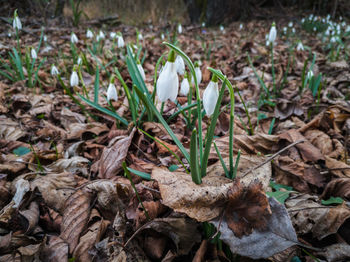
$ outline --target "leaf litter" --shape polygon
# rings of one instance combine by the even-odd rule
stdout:
[[[238,149],[242,154],[238,167],[238,178],[234,182],[226,177],[214,147],[210,151],[208,172],[201,185],[196,185],[175,158],[162,144],[182,157],[163,126],[154,122],[144,122],[141,128],[159,140],[153,141],[130,125],[127,130],[119,126],[113,117],[104,115],[89,107],[84,111],[67,96],[60,83],[49,75],[49,62],[37,72],[43,84],[42,90],[26,88],[23,80],[13,84],[5,81],[0,83],[0,230],[0,260],[20,259],[28,261],[66,261],[70,258],[80,261],[192,261],[228,261],[228,255],[214,243],[212,238],[204,235],[205,221],[215,225],[214,234],[234,253],[254,259],[274,259],[287,262],[287,257],[297,256],[309,259],[308,253],[327,261],[345,261],[349,260],[350,200],[350,163],[348,158],[350,149],[350,117],[348,85],[350,81],[347,62],[342,60],[329,62],[325,53],[313,43],[322,44],[315,36],[308,35],[303,40],[318,56],[313,70],[315,75],[321,72],[327,75],[316,105],[311,91],[299,95],[298,88],[303,72],[304,62],[308,57],[306,52],[296,51],[287,81],[273,107],[270,103],[258,108],[261,92],[259,80],[247,61],[247,52],[253,57],[257,75],[272,85],[271,63],[268,50],[264,45],[264,36],[269,23],[254,21],[247,23],[247,32],[239,31],[237,23],[229,24],[222,35],[217,28],[205,29],[195,28],[179,36],[181,47],[191,58],[202,60],[203,82],[209,82],[210,74],[206,66],[218,66],[235,84],[246,105],[237,96],[233,154],[236,160]],[[147,76],[147,88],[152,90],[153,81],[150,77],[155,69],[154,65],[164,50],[156,30],[143,28],[144,46],[148,51],[144,64]],[[229,162],[228,108],[223,106],[215,132],[215,141],[225,164]],[[276,81],[282,85],[290,54],[282,36],[274,51],[276,75]],[[180,114],[170,124],[176,136],[188,148],[191,134],[186,130],[184,119]],[[70,44],[61,37],[68,37],[65,30],[45,32],[55,45],[62,45],[62,52],[70,57]],[[122,164],[125,160],[133,170],[149,173],[153,181],[143,181],[135,172],[132,176],[135,192],[130,181],[123,177]],[[120,115],[130,120],[128,101],[118,85],[118,91],[123,97],[114,103]],[[121,25],[113,29],[125,32],[128,41],[134,40],[134,28]],[[127,84],[132,84],[124,62],[119,60],[121,73]],[[39,38],[29,34],[22,34],[22,41],[36,45]],[[176,111],[176,104],[166,104],[163,114],[168,117]],[[298,140],[303,141],[277,155],[271,162],[268,157]],[[93,86],[94,75],[84,72],[83,76],[86,86]],[[99,62],[107,64],[109,55],[105,48],[105,54],[97,58]],[[104,84],[109,83],[108,75],[101,73],[99,80]],[[247,135],[249,120],[253,126],[254,135]],[[247,104],[252,118],[248,120],[244,109]],[[212,45],[211,55],[202,43]],[[253,32],[256,41],[252,42],[247,35]],[[92,63],[96,59],[88,54],[86,60]],[[56,56],[56,49],[47,50],[51,56]],[[188,101],[182,97],[179,101],[182,105]],[[171,166],[177,166],[176,171],[168,171]],[[16,44],[13,38],[5,45]],[[108,106],[106,102],[101,98],[100,105]],[[68,79],[63,77],[63,83],[68,84]],[[63,69],[63,60],[58,64]]]

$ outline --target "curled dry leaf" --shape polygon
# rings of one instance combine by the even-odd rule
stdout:
[[[92,261],[92,257],[89,253],[90,249],[94,246],[94,244],[100,241],[101,237],[105,233],[106,229],[109,224],[109,221],[101,220],[98,221],[94,223],[88,228],[86,233],[80,237],[79,242],[75,249],[73,253],[73,257],[75,257],[77,262],[81,262]]]
[[[4,117],[6,116],[1,116],[0,119],[0,138],[3,139],[8,140],[15,141],[20,138],[27,134],[26,133],[23,129],[22,131],[20,124],[14,121],[9,118]]]
[[[340,244],[335,244],[328,246],[324,248],[324,251],[318,252],[317,253],[318,256],[321,256],[326,258],[328,262],[345,261],[349,261],[350,257],[350,245],[349,245],[345,243],[338,243]]]
[[[217,164],[208,168],[208,173],[203,179],[202,184],[196,185],[192,180],[190,175],[180,172],[171,172],[166,169],[160,168],[154,168],[152,172],[152,178],[158,182],[161,195],[163,200],[163,204],[175,210],[174,211],[186,213],[190,217],[202,222],[214,219],[216,217],[220,214],[224,207],[227,200],[227,193],[233,181],[225,177],[221,164]],[[248,186],[253,180],[257,179],[262,183],[264,191],[266,190],[271,176],[271,167],[269,162],[267,164],[255,170],[253,170],[251,175],[248,175],[241,180],[242,185]],[[242,167],[240,163],[240,169],[246,170],[256,164],[257,159],[264,159],[255,156],[250,159],[251,156],[242,156]]]
[[[252,230],[254,231],[249,235],[241,238],[236,237],[225,221],[222,221],[219,229],[221,233],[221,238],[231,249],[232,253],[237,254],[255,259],[267,258],[288,248],[298,243],[297,237],[285,207],[278,202],[273,198],[269,198],[269,202],[272,214],[267,221],[267,229],[263,231]],[[220,218],[211,221],[218,229],[220,222]]]
[[[172,244],[175,246],[175,250],[174,250],[177,255],[185,255],[189,253],[193,246],[201,241],[201,235],[198,229],[199,224],[196,222],[188,218],[173,218],[170,217],[166,218],[157,218],[146,224],[142,228],[141,232],[145,232],[146,236],[149,229],[153,230],[161,234],[171,240]]]
[[[234,139],[233,150],[234,154],[238,154],[237,153],[240,148],[243,154],[247,154],[251,155],[260,153],[265,154],[269,154],[275,152],[279,149],[277,145],[280,140],[278,136],[262,134],[257,134],[252,136],[244,135],[234,135],[233,141]],[[229,136],[225,136],[215,140],[218,148],[223,158],[230,156],[228,150],[229,148]],[[210,158],[218,158],[214,147],[211,147]]]
[[[30,183],[26,180],[21,178],[21,179],[18,180],[15,185],[16,189],[16,192],[12,200],[13,200],[14,203],[13,208],[17,208],[20,204],[26,192],[27,193],[30,189]]]
[[[43,252],[42,253],[42,259],[45,261],[51,262],[64,261],[68,261],[68,255],[69,248],[67,243],[61,238],[57,236],[49,236],[48,238],[48,242],[44,248]]]
[[[325,189],[322,194],[321,198],[326,199],[328,199],[333,196],[336,197],[340,197],[350,201],[350,178],[337,178],[332,180],[327,184],[327,185]]]
[[[37,226],[39,219],[39,207],[37,203],[33,201],[33,202],[30,203],[29,209],[19,211],[19,213],[21,216],[21,222],[23,225],[25,229],[25,233],[28,234]]]
[[[266,196],[262,189],[262,185],[257,181],[253,181],[248,187],[244,188],[239,179],[235,179],[228,192],[228,200],[227,207],[224,212],[224,217],[228,226],[234,233],[236,237],[240,238],[244,235],[249,235],[254,230],[262,231],[266,229],[269,218],[271,214],[271,210]]]
[[[120,136],[116,137],[110,142],[109,146],[104,149],[102,153],[101,158],[96,164],[98,163],[99,169],[99,178],[110,178],[116,175],[122,168],[122,162],[125,160],[134,135],[137,128],[134,128],[131,132],[129,136]]]
[[[74,156],[74,157],[67,159],[60,159],[46,167],[47,170],[51,172],[56,172],[58,173],[63,172],[78,173],[78,172],[86,176],[88,175],[88,164],[91,162],[87,159],[79,156]]]
[[[61,173],[49,173],[44,176],[38,175],[31,183],[31,187],[33,190],[37,188],[41,194],[46,204],[50,207],[62,214],[64,210],[64,206],[67,199],[75,192],[74,188],[77,184],[73,174],[66,172]]]
[[[79,241],[80,235],[85,227],[90,215],[90,205],[92,194],[87,191],[83,189],[79,189],[66,200],[65,205],[61,227],[61,232],[60,236],[63,240],[67,242],[69,246],[69,252],[72,254]]]
[[[318,196],[313,196],[305,194],[292,193],[292,197],[286,200],[285,205],[287,208],[294,226],[298,234],[304,234],[311,233],[316,238],[320,240],[324,238],[329,235],[336,233],[340,227],[350,216],[350,209],[344,204],[336,206],[324,206],[318,203]]]
[[[109,131],[108,127],[104,124],[103,124],[95,122],[91,123],[87,123],[89,124],[81,123],[73,123],[69,125],[68,130],[67,139],[82,139],[84,135],[89,133],[97,136],[103,133],[103,132],[107,132]]]

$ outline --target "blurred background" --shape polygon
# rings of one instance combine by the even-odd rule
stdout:
[[[208,25],[214,25],[223,24],[239,20],[245,20],[253,18],[262,19],[268,19],[295,15],[299,13],[312,13],[318,15],[342,16],[347,17],[350,15],[350,0],[170,0],[75,0],[74,3],[79,4],[79,8],[83,11],[82,20],[87,19],[109,19],[126,24],[139,26],[146,23],[150,23],[158,25],[165,25],[170,22],[193,23],[200,23],[204,22]],[[41,18],[45,21],[49,19],[58,19],[61,21],[68,21],[72,14],[71,0],[0,0],[0,15],[4,17],[11,17],[13,14],[13,10],[17,8],[20,16],[33,16]]]

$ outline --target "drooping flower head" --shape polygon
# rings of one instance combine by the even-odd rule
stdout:
[[[59,74],[59,72],[57,68],[54,64],[52,64],[50,73],[51,73],[52,76],[54,76]]]
[[[93,37],[93,33],[89,28],[86,33],[86,37],[90,39],[94,38]]]
[[[22,29],[22,25],[17,13],[17,8],[14,12],[13,27],[16,31],[16,29],[20,30]]]
[[[297,46],[296,49],[298,51],[304,51],[304,47],[301,41],[299,41]]]
[[[73,69],[73,71],[70,78],[70,83],[71,87],[74,87],[79,85],[79,79],[78,75],[76,71],[76,66],[74,66]]]
[[[268,40],[270,44],[274,45],[274,43],[276,39],[277,33],[276,26],[275,22],[273,22],[268,36]]]
[[[170,50],[167,61],[161,72],[157,81],[156,85],[157,91],[156,89],[157,95],[158,97],[161,102],[166,102],[169,98],[171,101],[175,101],[178,94],[179,83],[175,62],[175,54],[174,50]]]
[[[107,100],[109,103],[111,99],[116,100],[114,101],[118,101],[118,96],[116,88],[114,84],[114,76],[112,76],[112,77],[109,84],[107,91]]]
[[[197,80],[198,86],[201,82],[202,78],[202,74],[198,61],[196,61],[194,65],[195,67],[195,72]],[[194,78],[192,78],[192,84],[194,84]]]
[[[189,78],[190,80],[190,74],[189,74],[186,72],[185,71],[184,78],[181,83],[180,88],[180,95],[185,96],[187,96],[189,92],[190,88],[190,84],[188,83],[190,83]]]
[[[35,49],[33,48],[31,48],[31,58],[33,59],[37,59],[37,54]]]
[[[179,54],[176,58],[175,63],[177,72],[179,75],[183,75],[185,71],[185,64],[183,59]]]
[[[145,81],[146,78],[144,70],[139,60],[137,62],[137,67],[140,73],[143,80]]]
[[[177,29],[178,33],[181,34],[182,32],[182,26],[179,22]]]
[[[213,114],[215,109],[219,94],[218,87],[218,80],[216,76],[217,75],[213,75],[211,80],[207,87],[206,88],[203,94],[203,106],[207,115],[210,116]]]
[[[74,32],[71,33],[71,39],[70,37],[71,43],[74,43],[72,44],[78,43],[79,39],[78,41],[78,38]]]
[[[122,48],[126,45],[125,44],[123,37],[121,33],[120,32],[117,36],[117,46],[118,48]]]

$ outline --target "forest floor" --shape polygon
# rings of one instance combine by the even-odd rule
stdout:
[[[350,255],[350,87],[349,55],[350,27],[341,17],[335,21],[326,18],[306,17],[289,21],[276,21],[277,35],[274,45],[265,45],[273,21],[255,21],[231,24],[224,27],[210,27],[191,25],[175,25],[164,28],[149,25],[138,29],[126,25],[97,27],[83,24],[78,28],[50,24],[44,29],[32,18],[22,19],[23,28],[19,32],[18,42],[11,23],[1,23],[0,57],[0,261],[133,261],[350,261]],[[163,41],[174,43],[194,62],[199,64],[202,75],[198,90],[192,86],[193,99],[179,95],[175,103],[169,100],[163,105],[153,91],[169,50]],[[206,116],[200,101],[212,75],[208,67],[220,70],[229,82],[219,81],[219,90],[225,88],[220,105],[211,117]],[[118,96],[117,101],[106,99],[108,85],[114,81]],[[121,33],[126,45],[118,48],[118,38],[110,32]],[[196,185],[196,167],[205,174]],[[73,71],[77,72],[80,83],[71,83]],[[145,80],[136,68],[139,61],[145,73]],[[209,153],[207,169],[203,168],[205,151]],[[89,39],[86,34],[89,27],[94,37]],[[71,43],[72,31],[79,41]],[[53,64],[59,73],[52,72]],[[179,74],[179,84],[184,79]]]

